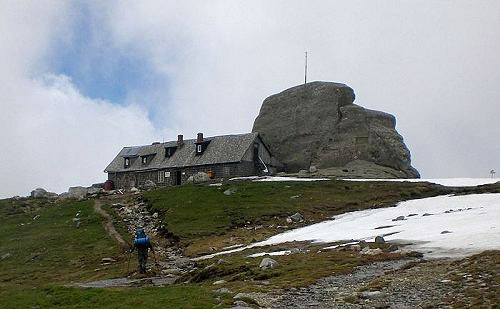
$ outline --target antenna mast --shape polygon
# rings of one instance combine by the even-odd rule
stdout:
[[[304,84],[308,83],[307,82],[307,52],[305,52],[305,71],[304,80]]]

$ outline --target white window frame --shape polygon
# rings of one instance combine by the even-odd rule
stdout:
[[[167,173],[163,171],[159,171],[158,174],[158,183],[164,183],[165,181],[165,173]]]
[[[202,152],[202,146],[203,145],[199,144],[197,146],[197,152],[200,153]]]
[[[125,158],[125,162],[124,163],[125,167],[129,167],[130,165],[130,159],[129,158]]]
[[[143,157],[142,158],[142,164],[147,164],[147,157],[145,156]]]

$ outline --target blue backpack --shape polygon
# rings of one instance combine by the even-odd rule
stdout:
[[[141,247],[149,246],[150,245],[150,241],[148,236],[147,236],[142,228],[138,229],[137,229],[134,242],[134,246]]]

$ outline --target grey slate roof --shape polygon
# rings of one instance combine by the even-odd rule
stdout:
[[[173,147],[177,146],[177,141],[171,141],[152,145],[124,147],[120,152],[106,168],[105,172],[113,172],[136,171],[164,168],[172,168],[238,162],[242,160],[246,152],[258,136],[258,133],[249,133],[245,134],[217,136],[213,137],[204,138],[204,141],[210,141],[205,151],[200,155],[196,155],[196,148],[195,139],[184,140],[183,146],[177,148],[174,154],[170,158],[165,157],[166,147]],[[130,157],[130,167],[124,168],[124,157]],[[141,161],[141,156],[148,156],[148,164],[143,165]]]

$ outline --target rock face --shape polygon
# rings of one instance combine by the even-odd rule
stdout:
[[[419,178],[419,172],[411,166],[410,153],[402,138],[395,129],[396,119],[390,114],[366,109],[353,103],[355,98],[354,90],[344,84],[328,82],[314,82],[294,87],[264,99],[260,112],[253,125],[253,132],[258,132],[273,154],[284,166],[286,172],[297,172],[301,170],[310,170],[311,166],[319,170],[341,168],[349,164],[362,167],[368,164],[372,169],[374,164],[391,170],[372,173],[371,177],[391,178],[396,177]],[[343,170],[348,175],[349,170]],[[360,174],[355,177],[364,177]]]

